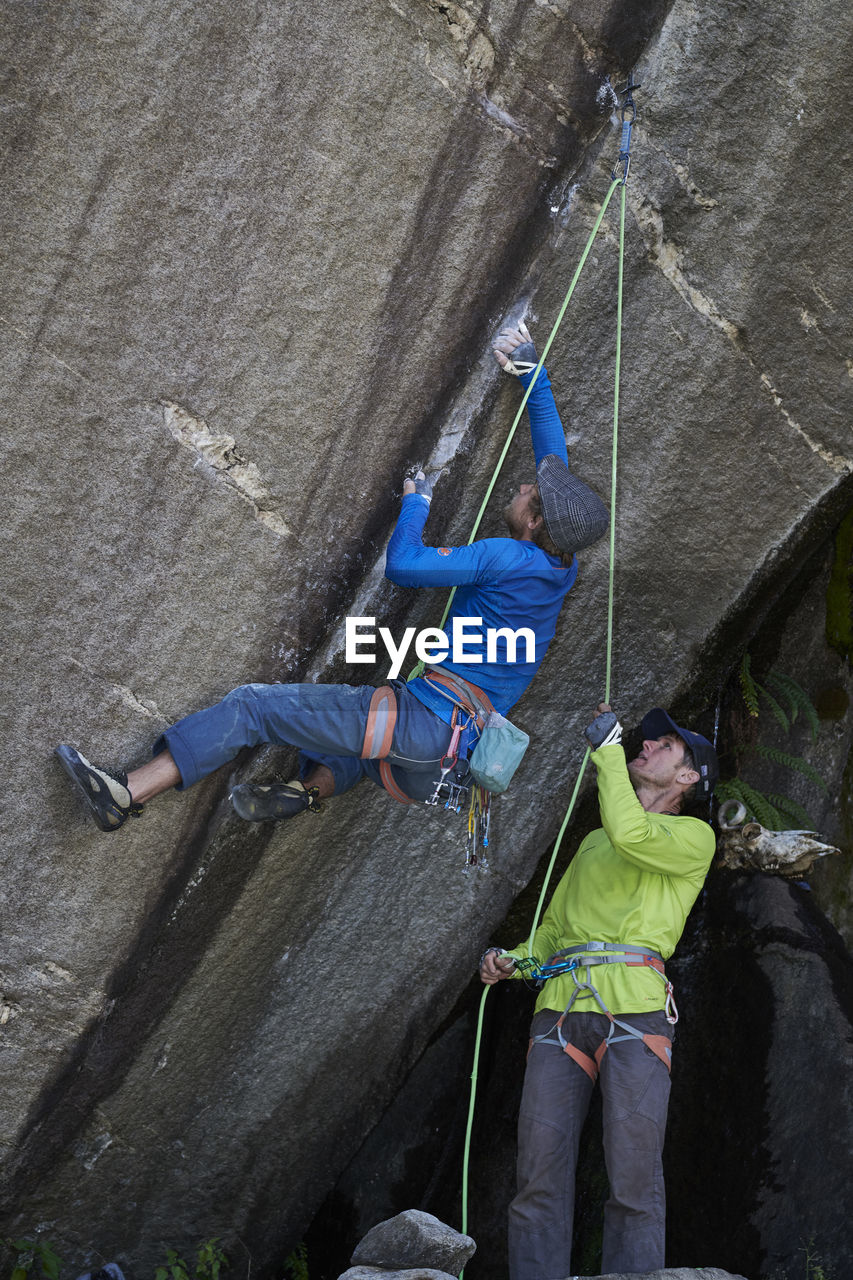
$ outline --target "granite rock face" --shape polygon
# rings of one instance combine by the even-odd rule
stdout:
[[[285,1255],[464,985],[483,946],[559,825],[582,751],[578,733],[602,692],[607,547],[586,552],[554,646],[515,718],[534,735],[534,749],[495,817],[492,877],[462,880],[462,824],[362,789],[281,831],[246,829],[225,802],[233,778],[290,773],[288,753],[266,752],[159,804],[114,836],[100,836],[75,807],[50,750],[68,740],[101,762],[139,763],[165,725],[250,679],[383,679],[383,667],[345,668],[339,639],[345,614],[374,615],[394,630],[436,622],[443,601],[381,584],[381,562],[407,464],[444,465],[427,532],[436,543],[465,541],[518,400],[516,385],[499,381],[487,342],[513,305],[547,334],[608,183],[618,143],[604,82],[633,68],[644,85],[628,194],[614,687],[624,719],[655,702],[698,713],[728,655],[771,603],[787,573],[851,504],[851,283],[843,119],[850,92],[850,30],[838,5],[630,4],[381,2],[271,5],[43,2],[16,5],[5,24],[3,368],[7,766],[1,850],[5,914],[0,1026],[7,1117],[1,1133],[5,1220],[20,1235],[39,1223],[70,1264],[88,1265],[92,1249],[145,1270],[176,1248],[232,1230],[262,1267]],[[607,494],[615,298],[614,218],[609,218],[548,363],[581,475]],[[530,451],[518,436],[498,490],[531,474]],[[500,530],[498,495],[481,532]]]

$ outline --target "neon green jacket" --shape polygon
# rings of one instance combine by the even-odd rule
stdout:
[[[611,744],[591,753],[598,772],[598,790],[602,827],[591,832],[584,840],[557,888],[533,940],[533,956],[541,965],[562,948],[591,941],[634,943],[658,952],[665,960],[673,953],[689,913],[701,889],[716,848],[711,826],[697,818],[645,812],[637,798],[628,775],[623,747]],[[614,1014],[654,1011],[665,1007],[665,983],[652,968],[603,963],[580,972],[580,981],[588,974],[607,1008]],[[535,1008],[562,1011],[568,1005],[575,983],[568,973],[547,979]],[[592,996],[583,991],[573,1003],[573,1011],[600,1012]],[[519,959],[529,954],[527,939],[508,953]]]

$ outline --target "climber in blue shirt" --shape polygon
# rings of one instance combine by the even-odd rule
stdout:
[[[319,808],[321,800],[346,791],[366,775],[405,804],[427,799],[433,792],[449,747],[450,726],[465,723],[464,747],[473,745],[486,714],[493,709],[505,715],[521,696],[544,658],[564,599],[577,577],[576,551],[597,541],[608,526],[608,513],[599,498],[569,470],[564,433],[545,368],[540,370],[527,403],[536,465],[536,482],[523,484],[503,512],[510,537],[484,539],[462,547],[425,547],[421,538],[433,490],[423,471],[404,482],[402,510],[387,551],[386,576],[404,587],[457,586],[445,631],[444,655],[410,683],[394,679],[379,687],[324,684],[247,684],[232,691],[219,704],[188,716],[166,730],[154,745],[152,760],[128,773],[97,768],[71,746],[59,746],[56,753],[101,830],[114,831],[155,796],[172,787],[183,789],[234,758],[243,747],[266,743],[289,744],[300,749],[300,778],[284,783],[235,785],[230,798],[237,813],[248,821],[274,821]],[[503,330],[493,346],[497,363],[527,386],[533,381],[538,357],[526,326]]]

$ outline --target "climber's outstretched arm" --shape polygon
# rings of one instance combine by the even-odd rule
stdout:
[[[526,405],[529,416],[532,442],[537,468],[544,457],[554,454],[568,466],[568,456],[563,425],[554,399],[548,374],[543,365]],[[501,332],[495,342],[493,349],[496,360],[505,371],[517,375],[525,389],[532,383],[538,358],[529,330],[522,321],[517,326]]]

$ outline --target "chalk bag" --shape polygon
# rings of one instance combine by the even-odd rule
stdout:
[[[487,716],[478,742],[470,758],[469,764],[471,773],[478,784],[494,794],[499,794],[506,791],[529,743],[529,736],[499,713],[494,711]]]

